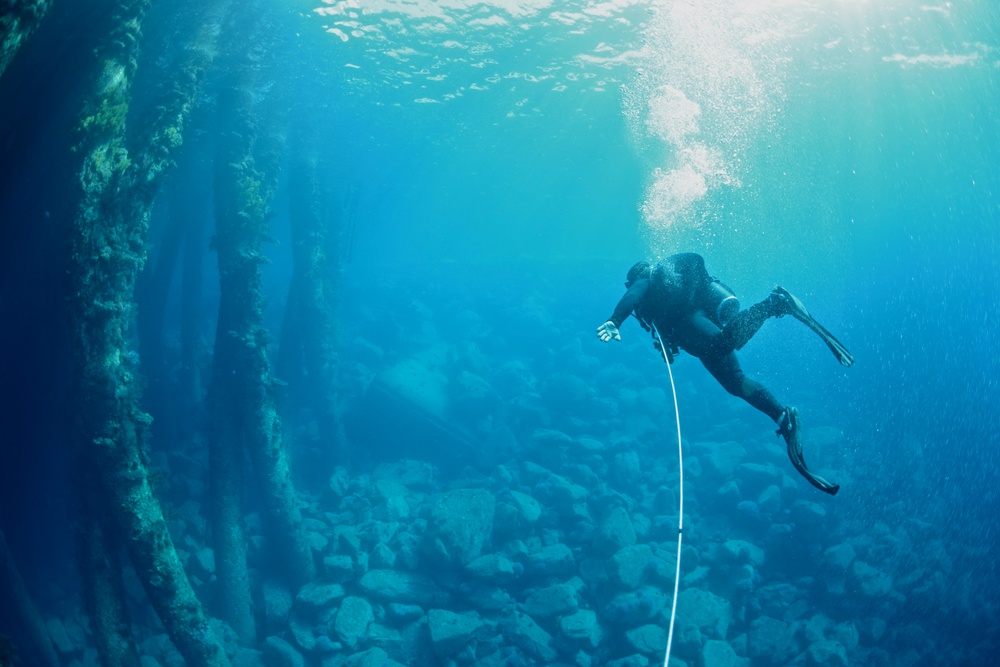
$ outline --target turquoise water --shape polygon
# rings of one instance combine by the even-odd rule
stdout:
[[[748,0],[563,2],[382,1],[293,4],[243,15],[262,63],[257,101],[284,108],[290,136],[274,211],[264,281],[275,373],[289,384],[275,395],[307,520],[324,540],[345,527],[369,535],[390,504],[375,479],[404,485],[412,516],[394,515],[394,537],[361,556],[351,551],[352,575],[320,569],[372,606],[372,620],[357,637],[317,618],[311,631],[337,647],[312,646],[281,618],[258,619],[263,665],[283,664],[264,637],[279,637],[307,664],[329,666],[389,658],[405,664],[662,665],[673,578],[678,480],[673,406],[666,370],[634,319],[621,326],[622,342],[604,345],[593,334],[621,297],[625,271],[636,261],[691,250],[749,306],[780,284],[797,295],[858,359],[844,370],[809,330],[788,318],[768,323],[740,355],[743,368],[802,414],[806,457],[813,469],[843,485],[837,497],[824,496],[795,474],[767,419],[721,389],[694,358],[682,353],[673,367],[685,453],[685,543],[674,655],[675,665],[986,665],[997,652],[997,510],[1000,259],[1000,6],[989,0]],[[78,160],[69,150],[103,4],[55,9],[0,82],[3,175],[0,179],[0,337],[5,466],[0,466],[0,524],[45,620],[64,624],[74,641],[58,650],[65,664],[95,664],[73,552],[72,369],[63,251],[76,203],[71,196]],[[205,399],[180,401],[182,329],[194,319],[204,391],[209,382],[219,296],[212,236],[212,138],[229,119],[215,119],[214,103],[234,54],[225,46],[228,27],[177,165],[153,212],[149,270],[156,266],[179,214],[205,221],[190,253],[202,271],[197,308],[181,310],[181,265],[171,270],[166,297],[140,281],[138,311],[166,306],[156,345],[136,335],[145,409],[153,415],[151,458],[164,477],[163,503],[195,525],[206,490],[190,467],[206,466]],[[337,411],[347,434],[327,439],[302,377],[282,377],[282,334],[293,267],[288,212],[291,156],[317,155],[336,284]],[[443,564],[406,546],[425,539],[434,496],[457,488],[487,490],[502,514],[524,493],[542,512],[528,527],[495,524],[478,550],[510,561],[515,573],[486,583],[451,554]],[[189,31],[162,2],[151,9],[129,128],[139,128]],[[362,581],[366,569],[424,573],[450,597],[406,610]],[[434,607],[480,625],[458,645],[425,637]],[[139,641],[164,637],[136,585],[130,593]],[[283,573],[254,551],[254,600],[263,609],[259,584]],[[432,483],[400,472],[400,460],[430,461],[437,471]],[[13,608],[1,604],[0,632],[25,645]],[[190,527],[172,536],[187,552],[206,546],[209,538]],[[552,643],[526,638],[515,609],[535,619]],[[572,564],[553,564],[538,555],[555,544],[570,548]],[[317,549],[317,559],[347,555],[342,536]],[[609,508],[624,508],[633,538],[621,538]],[[158,645],[147,657],[173,665],[180,656]],[[195,589],[211,616],[215,591],[209,583]],[[558,594],[572,597],[572,609],[547,607]],[[644,559],[635,575],[623,574],[625,558]],[[570,616],[592,633],[584,637],[565,628]],[[188,571],[209,581],[204,566],[191,560]],[[252,489],[248,524],[260,524]]]

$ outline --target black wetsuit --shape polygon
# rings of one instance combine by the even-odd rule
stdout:
[[[633,313],[646,329],[654,325],[666,345],[675,345],[696,357],[730,394],[739,397],[777,422],[783,409],[768,389],[745,375],[734,352],[741,349],[760,328],[766,319],[777,314],[773,300],[769,298],[740,312],[722,328],[712,319],[704,306],[706,291],[712,280],[705,268],[703,257],[694,253],[683,253],[671,256],[634,281],[618,304],[609,320],[617,327]]]

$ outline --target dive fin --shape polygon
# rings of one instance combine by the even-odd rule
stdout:
[[[811,316],[800,300],[782,287],[775,287],[773,293],[781,297],[789,314],[805,324],[819,336],[834,354],[843,366],[849,367],[856,361],[845,346],[823,326]]]
[[[782,414],[778,422],[779,427],[775,434],[782,436],[786,440],[788,456],[795,469],[815,487],[822,491],[831,495],[836,495],[840,487],[809,471],[804,459],[799,434],[799,426],[796,408],[788,407]]]

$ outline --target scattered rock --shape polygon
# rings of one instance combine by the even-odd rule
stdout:
[[[513,602],[510,595],[505,588],[487,584],[473,584],[460,586],[464,598],[472,608],[484,612],[493,612],[505,610],[513,606]]]
[[[817,503],[801,500],[795,500],[790,509],[791,516],[793,521],[798,527],[807,529],[820,528],[825,522],[827,513],[825,509]]]
[[[295,607],[305,613],[314,613],[335,606],[338,600],[345,596],[345,589],[339,584],[308,583],[300,589],[295,599]]]
[[[747,654],[752,658],[769,656],[776,663],[782,663],[797,651],[788,625],[784,622],[768,616],[761,616],[751,622],[747,638]]]
[[[677,652],[685,655],[696,656],[700,655],[705,640],[698,627],[690,623],[679,623],[675,631],[675,640],[677,647]]]
[[[746,456],[746,450],[738,443],[734,441],[724,441],[726,442],[715,443],[710,446],[709,451],[700,456],[707,471],[726,479],[732,476],[734,472]]]
[[[596,613],[589,609],[580,609],[574,613],[563,617],[560,621],[560,629],[563,635],[574,642],[581,644],[589,648],[597,648],[603,636],[603,632],[598,622]]]
[[[648,544],[638,544],[621,548],[613,555],[608,564],[608,573],[610,581],[620,588],[631,590],[638,588],[643,582],[645,574],[654,558],[652,550]]]
[[[749,564],[757,568],[761,567],[764,563],[765,557],[763,550],[751,543],[741,540],[728,540],[722,545],[722,549],[720,555],[724,561],[731,563],[741,564]]]
[[[350,556],[341,554],[326,556],[323,560],[324,573],[333,583],[343,583],[354,579],[354,564]]]
[[[540,576],[557,576],[569,574],[574,570],[575,562],[572,552],[566,544],[558,543],[544,548],[527,556],[525,564],[525,573]]]
[[[439,558],[456,567],[469,563],[480,555],[492,532],[496,501],[492,493],[484,489],[459,489],[438,495],[430,504],[427,528],[424,540],[424,552],[434,558]]]
[[[466,571],[475,576],[487,582],[500,584],[507,583],[517,577],[513,561],[501,554],[494,553],[481,556],[466,565]]]
[[[565,513],[571,512],[576,505],[586,502],[589,493],[587,489],[562,476],[552,474],[539,487],[539,493],[549,499],[556,508]]]
[[[423,575],[401,570],[377,569],[368,571],[362,578],[359,583],[362,589],[368,593],[371,597],[388,602],[407,603],[420,605],[424,607],[439,606],[445,603],[449,595],[439,587],[429,578]]]
[[[265,639],[263,652],[265,663],[270,667],[305,667],[305,661],[303,656],[289,643],[285,640],[277,636],[270,636]]]
[[[842,645],[835,641],[829,640],[821,640],[810,644],[806,652],[808,660],[808,664],[817,667],[847,667],[849,663],[846,651]]]
[[[367,632],[370,643],[373,647],[377,647],[387,651],[391,655],[400,655],[402,640],[400,632],[397,629],[377,623],[371,623],[368,627]]]
[[[702,650],[700,661],[701,667],[745,667],[749,665],[749,659],[738,657],[728,642],[720,640],[708,640],[705,644]]]
[[[764,489],[758,498],[757,502],[760,512],[768,516],[772,516],[781,510],[781,491],[779,487],[775,485],[771,485]]]
[[[232,667],[265,667],[264,656],[263,652],[256,650],[243,647],[238,647],[231,661]]]
[[[477,639],[485,624],[478,614],[462,614],[440,609],[430,609],[427,614],[430,636],[435,653],[442,658],[449,658],[461,652]]]
[[[745,497],[758,497],[768,486],[782,486],[782,471],[772,464],[742,463],[736,467],[733,474]]]
[[[733,614],[730,602],[706,590],[698,588],[692,588],[679,592],[677,615],[688,623],[696,625],[705,636],[724,639],[733,620]]]
[[[594,540],[594,548],[601,553],[611,554],[625,547],[634,545],[636,541],[636,534],[627,511],[623,507],[615,506],[606,511],[600,521]]]
[[[613,660],[606,663],[606,667],[647,667],[650,663],[649,659],[642,655],[638,654],[634,654],[629,656]]]
[[[382,648],[371,648],[369,650],[350,656],[345,663],[345,667],[405,667],[400,663],[389,658],[388,654]]]
[[[563,583],[534,590],[527,598],[522,606],[524,610],[530,617],[545,619],[570,614],[576,611],[578,607],[577,591],[572,585]]]
[[[845,542],[827,549],[824,553],[824,564],[833,571],[846,572],[857,556],[854,547],[850,544]]]
[[[552,637],[531,618],[522,612],[516,611],[507,620],[503,628],[504,635],[511,643],[520,648],[530,655],[547,663],[554,661],[558,654],[553,646]]]
[[[318,619],[312,618],[299,611],[293,611],[288,621],[288,626],[297,645],[301,648],[307,651],[311,651],[316,648],[317,636],[315,630],[318,624]]]
[[[370,564],[377,568],[386,569],[390,569],[394,567],[396,563],[397,557],[394,551],[383,542],[378,542],[372,550],[370,557]]]
[[[509,502],[518,512],[520,517],[528,524],[533,524],[540,518],[542,511],[542,507],[534,498],[527,494],[512,490],[509,494]]]
[[[868,597],[878,597],[886,595],[892,590],[892,580],[891,576],[881,571],[862,561],[855,561],[851,569],[853,581],[862,594]]]
[[[738,484],[731,479],[721,486],[717,493],[717,500],[724,506],[731,506],[738,505],[742,500],[742,495]],[[754,505],[757,510],[759,519],[759,508]]]
[[[632,648],[638,652],[648,656],[659,656],[664,653],[667,642],[667,629],[659,624],[647,624],[626,632],[626,638]]]
[[[334,628],[337,638],[349,648],[353,650],[360,640],[366,633],[368,626],[375,620],[371,605],[363,598],[349,596],[344,599],[337,613],[334,624]]]
[[[634,591],[620,594],[615,596],[605,605],[603,619],[609,624],[629,626],[641,625],[650,621],[662,610],[668,601],[667,594],[658,587],[644,586]]]
[[[410,620],[418,618],[424,615],[424,611],[420,606],[413,604],[407,604],[392,602],[387,605],[386,609],[390,616],[402,620]]]
[[[641,481],[642,468],[642,464],[638,454],[634,451],[627,451],[616,454],[611,468],[612,478],[615,482],[618,489],[624,491],[628,491],[634,488]]]

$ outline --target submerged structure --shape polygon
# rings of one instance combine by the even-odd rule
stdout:
[[[907,227],[902,245],[854,223],[882,212],[872,165],[946,154],[962,122],[984,117],[969,146],[996,130],[992,98],[935,109],[953,120],[934,145],[932,123],[894,98],[950,84],[911,76],[918,67],[996,66],[989,36],[968,37],[976,58],[902,54],[833,30],[828,6],[778,12],[735,0],[650,3],[289,3],[0,0],[0,348],[4,391],[0,464],[0,666],[321,667],[420,665],[632,667],[661,664],[669,640],[672,666],[985,665],[997,653],[992,478],[995,437],[995,324],[981,321],[997,300],[996,203],[995,145],[951,170],[976,183],[942,204],[926,186],[898,195],[920,212],[975,201],[969,237],[933,236],[933,258],[961,254],[955,292],[917,280],[938,265],[912,250],[921,235]],[[856,385],[832,372],[806,383],[798,376],[819,341],[780,329],[782,358],[749,357],[803,405],[803,437],[810,464],[844,485],[836,499],[803,484],[754,412],[732,403],[688,355],[676,357],[677,404],[647,338],[625,329],[619,353],[605,356],[592,333],[635,255],[665,255],[683,245],[724,267],[747,304],[774,273],[822,304],[867,373]],[[825,78],[843,54],[878,53],[879,113],[857,121],[837,116],[826,90],[866,91],[849,76],[832,88]],[[886,325],[931,317],[943,302],[958,320],[918,320],[920,332],[947,330],[948,341],[897,343],[909,331]],[[893,413],[883,398],[933,386],[918,416]],[[916,366],[940,351],[968,390],[943,389],[940,368]],[[675,411],[684,422],[684,501],[673,442]],[[792,62],[819,79],[782,87],[779,69]],[[949,21],[952,3],[912,10],[927,21]],[[962,397],[945,434],[927,419]],[[810,225],[768,227],[770,217],[807,215]],[[975,453],[972,472],[942,441]],[[893,272],[884,248],[910,247]],[[877,156],[862,153],[856,135],[878,145]],[[876,250],[852,244],[868,233]]]

